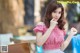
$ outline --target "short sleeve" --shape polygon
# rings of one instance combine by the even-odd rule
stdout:
[[[44,33],[44,24],[40,23],[38,23],[34,28],[33,30],[35,33],[40,32]]]

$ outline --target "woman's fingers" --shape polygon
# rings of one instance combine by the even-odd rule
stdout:
[[[71,33],[72,31],[75,35],[77,33],[77,29],[73,27],[71,29]]]
[[[54,21],[57,21],[56,18],[51,19]]]
[[[53,18],[51,21],[51,24],[58,24],[58,22],[56,20],[55,22]]]

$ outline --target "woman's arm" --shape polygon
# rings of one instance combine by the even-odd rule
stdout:
[[[38,46],[42,46],[46,41],[54,28],[57,24],[57,22],[51,20],[50,25],[50,26],[44,34],[43,36],[42,33],[43,32],[38,32],[36,33],[37,37],[37,41],[36,41]]]
[[[66,49],[70,42],[72,38],[72,36],[76,34],[77,32],[78,31],[74,28],[71,28],[70,34],[69,34],[67,38],[63,43],[61,46],[61,50],[64,51]]]
[[[43,36],[42,33],[43,32],[37,32],[36,36],[37,34],[37,44],[38,46],[42,46],[48,38],[51,33],[51,32],[53,28],[48,28],[46,32],[45,32]]]

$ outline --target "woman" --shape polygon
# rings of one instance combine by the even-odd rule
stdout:
[[[64,11],[63,7],[60,3],[52,1],[47,7],[45,15],[44,21],[37,24],[35,28],[33,29],[36,34],[37,40],[36,42],[38,46],[43,46],[43,53],[65,53],[63,52],[64,50],[68,45],[69,44],[72,37],[74,35],[78,32],[77,31],[75,28],[71,28],[70,34],[69,35],[65,41],[64,42],[64,37],[66,34],[65,27],[64,29],[65,21],[66,21],[63,16],[64,16]]]

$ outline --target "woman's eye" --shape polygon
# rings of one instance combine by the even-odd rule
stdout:
[[[61,14],[61,12],[53,11],[53,13],[57,13]]]
[[[58,13],[61,14],[61,12]]]

